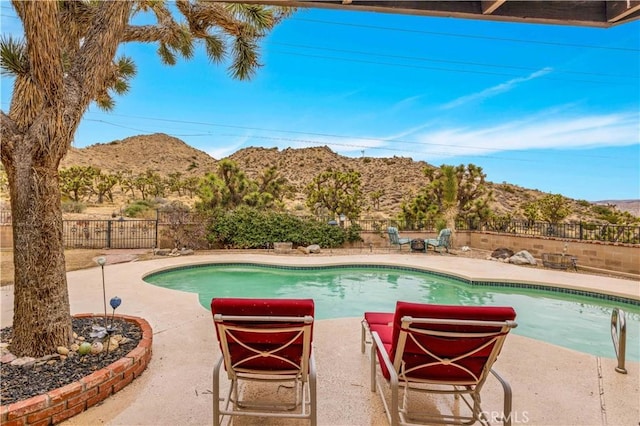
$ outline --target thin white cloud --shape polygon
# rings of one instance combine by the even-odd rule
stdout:
[[[255,133],[242,137],[231,145],[208,151],[215,158],[222,158],[245,146],[275,147],[279,149],[327,146],[333,151],[344,156],[357,157],[362,155],[374,157],[387,157],[398,155],[431,162],[458,156],[485,156],[500,152],[536,149],[559,149],[588,148],[608,146],[625,146],[639,143],[639,118],[636,112],[595,115],[568,115],[569,106],[557,106],[525,118],[483,127],[454,127],[444,128],[435,120],[390,135],[354,137],[293,134]]]
[[[516,87],[522,83],[538,78],[550,73],[553,70],[549,67],[545,67],[525,77],[516,78],[473,94],[462,96],[441,106],[440,109],[446,110],[455,108],[468,103],[476,101],[480,101],[509,91]]]
[[[402,111],[406,109],[414,106],[416,102],[424,96],[422,95],[417,95],[415,96],[408,97],[399,101],[394,104],[387,110],[386,114],[394,114]]]
[[[474,155],[486,155],[497,152],[555,148],[559,149],[576,148],[588,148],[610,146],[625,146],[640,143],[638,117],[637,113],[618,113],[603,115],[592,115],[576,117],[548,117],[544,120],[522,120],[504,123],[495,126],[473,129],[460,128],[440,129],[416,135],[413,139],[421,144],[412,148],[417,151],[416,156],[430,159]]]
[[[228,156],[232,154],[244,146],[251,138],[251,136],[242,136],[234,142],[232,142],[228,145],[222,146],[217,146],[207,149],[205,152],[215,159],[219,160]]]

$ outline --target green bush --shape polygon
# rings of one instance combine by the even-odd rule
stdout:
[[[139,217],[144,217],[149,215],[150,211],[155,209],[155,205],[152,201],[146,200],[137,200],[132,203],[128,205],[124,208],[124,212],[125,216],[134,218]]]
[[[209,230],[208,240],[213,245],[231,248],[263,248],[270,247],[275,242],[292,242],[294,246],[307,246],[313,244],[317,244],[324,248],[332,248],[339,247],[347,241],[356,241],[360,239],[358,227],[353,227],[346,230],[337,226],[311,219],[297,217],[283,212],[267,211],[262,211],[246,206],[240,206],[234,210],[218,214]]]

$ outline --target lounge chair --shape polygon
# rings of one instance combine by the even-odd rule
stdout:
[[[389,241],[391,245],[397,245],[401,251],[402,249],[402,245],[409,244],[411,243],[412,239],[410,238],[402,238],[400,237],[398,229],[395,227],[388,227],[387,231],[389,237]]]
[[[211,310],[222,355],[215,365],[213,373],[213,415],[214,425],[220,425],[226,416],[248,416],[308,419],[312,426],[317,424],[316,403],[316,370],[312,347],[314,304],[313,299],[267,299],[213,298],[211,304]],[[260,382],[274,385],[272,391],[253,394],[262,395],[268,393],[269,398],[249,398],[244,390],[249,382]],[[220,369],[223,364],[230,382],[228,394],[224,398],[220,398]],[[283,402],[280,397],[272,398],[286,387],[280,385],[291,382],[295,396],[288,396]]]
[[[489,423],[480,406],[480,392],[490,371],[502,385],[504,394],[503,425],[511,425],[511,387],[492,368],[510,329],[515,327],[516,312],[510,307],[445,306],[398,301],[395,313],[370,312],[365,314],[362,324],[362,352],[364,352],[367,334],[371,336],[371,392],[379,391],[389,422],[392,426],[410,424],[472,424],[477,421]],[[420,393],[460,396],[469,410],[457,410],[451,414],[418,410],[421,401],[415,396]],[[383,382],[389,387],[390,398],[388,402],[382,387]],[[377,380],[379,370],[383,380]]]
[[[451,230],[446,228],[440,231],[438,237],[435,239],[429,239],[425,240],[426,247],[427,251],[429,246],[433,246],[435,252],[437,248],[437,251],[442,255],[442,248],[444,248],[448,254],[449,253],[451,234]]]

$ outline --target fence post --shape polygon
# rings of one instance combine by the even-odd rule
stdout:
[[[154,248],[158,248],[158,239],[159,221],[159,211],[160,210],[156,209],[155,232],[155,239]]]
[[[107,248],[111,248],[111,242],[112,224],[112,220],[108,220],[107,223],[107,229],[106,244]]]
[[[582,240],[583,238],[583,224],[584,223],[580,222],[579,227],[579,239]]]

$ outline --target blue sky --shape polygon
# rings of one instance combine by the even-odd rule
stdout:
[[[233,81],[225,66],[211,65],[201,48],[193,59],[168,68],[160,63],[153,45],[125,44],[120,51],[134,58],[139,70],[128,95],[116,98],[116,108],[108,114],[92,105],[75,135],[75,148],[156,132],[170,134],[219,160],[246,146],[297,148],[325,145],[343,156],[408,157],[435,165],[472,163],[483,167],[489,181],[509,183],[589,201],[640,198],[640,20],[608,29],[410,16],[391,14],[303,9],[276,28],[262,44],[262,67],[251,81]],[[1,2],[2,34],[19,31],[19,24],[8,2]],[[11,79],[2,77],[2,111],[8,111],[11,94]]]

